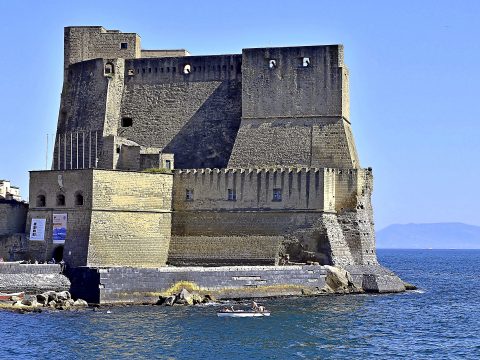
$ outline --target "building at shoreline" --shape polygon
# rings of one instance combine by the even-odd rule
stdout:
[[[373,214],[370,200],[373,184],[372,170],[360,166],[350,125],[348,75],[341,45],[243,49],[242,54],[203,56],[190,56],[186,50],[141,50],[139,35],[93,27],[66,27],[65,33],[64,81],[51,171],[31,171],[30,206],[26,229],[31,233],[32,221],[40,220],[45,230],[43,240],[31,240],[31,257],[52,256],[58,246],[63,246],[63,259],[71,266],[136,266],[145,267],[169,265],[271,265],[283,263],[312,263],[340,265],[376,265]],[[62,223],[65,233],[60,240],[54,241],[55,215],[66,215]]]

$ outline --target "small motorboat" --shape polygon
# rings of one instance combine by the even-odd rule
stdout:
[[[217,316],[220,317],[234,317],[238,318],[253,317],[263,317],[270,316],[270,311],[266,310],[262,311],[248,310],[232,310],[228,309],[226,310],[222,310],[218,312],[217,311]]]
[[[19,298],[22,299],[24,298],[25,294],[24,292],[12,293],[1,293],[0,291],[0,301],[7,301],[11,300],[14,296]]]

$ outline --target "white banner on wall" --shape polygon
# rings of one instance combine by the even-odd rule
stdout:
[[[67,214],[53,214],[53,220],[52,224],[53,228],[52,239],[54,244],[62,244],[65,242],[67,229]]]
[[[30,233],[30,240],[35,241],[42,241],[44,240],[46,219],[32,219]]]

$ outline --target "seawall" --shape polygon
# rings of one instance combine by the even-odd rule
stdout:
[[[61,274],[61,266],[57,264],[32,264],[4,263],[0,263],[0,292],[19,292],[23,291],[32,294],[41,293],[47,291],[61,291],[68,290],[70,286],[70,282],[67,277]]]
[[[105,304],[126,303],[154,303],[161,296],[165,296],[177,293],[183,288],[203,294],[208,294],[218,299],[253,298],[284,296],[300,296],[306,294],[316,293],[326,285],[327,270],[324,266],[316,265],[294,265],[290,266],[234,266],[208,267],[177,267],[143,268],[121,267],[97,268],[81,267],[69,270],[68,275],[72,283],[71,291],[74,298],[79,297],[91,303]],[[373,292],[397,292],[406,291],[403,282],[390,271],[379,266],[352,267],[353,274],[352,278],[355,285],[360,291]]]

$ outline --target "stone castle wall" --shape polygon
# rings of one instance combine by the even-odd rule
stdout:
[[[26,203],[13,200],[6,200],[0,199],[0,236],[14,234],[23,232],[25,226],[25,222],[26,214],[28,210],[28,206]]]
[[[172,174],[163,174],[129,173],[91,169],[71,171],[47,171],[31,172],[30,191],[31,207],[27,217],[26,234],[30,233],[31,220],[35,218],[46,219],[45,237],[44,241],[29,241],[30,258],[41,261],[50,259],[56,247],[64,246],[63,257],[68,266],[83,266],[87,265],[102,266],[160,266],[166,263],[170,238],[171,212]],[[52,239],[52,224],[53,214],[67,214],[67,237],[64,244],[55,244]],[[46,196],[46,206],[37,206],[35,199],[40,195]],[[58,205],[55,198],[59,194],[65,195],[65,205]],[[75,195],[80,193],[83,197],[83,205],[75,204]]]

